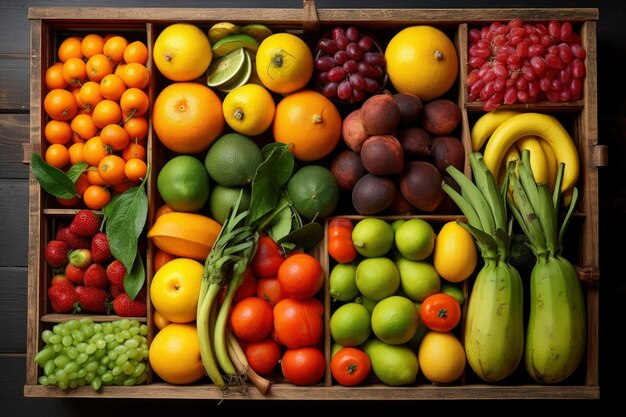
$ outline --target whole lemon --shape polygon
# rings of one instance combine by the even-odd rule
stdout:
[[[313,56],[309,46],[297,35],[286,33],[274,33],[262,41],[256,53],[256,71],[259,78],[265,87],[274,92],[282,94],[289,94],[304,87],[310,80],[313,74]]]
[[[182,324],[178,323],[171,323],[162,328],[156,335],[150,345],[149,352],[149,360],[151,368],[160,378],[169,383],[179,385],[190,384],[201,379],[205,373],[200,353],[200,346],[195,323]]]
[[[212,49],[207,35],[198,26],[187,23],[175,23],[168,26],[158,35],[153,48],[153,59],[160,72],[169,79],[175,81],[191,81],[203,75],[206,71],[212,59]]]
[[[175,323],[188,323],[196,320],[196,313],[202,278],[204,267],[200,262],[189,258],[177,258],[170,261],[164,265],[157,271],[152,280],[150,288],[150,295],[152,303],[157,311],[166,319]]]
[[[469,278],[476,268],[478,257],[477,249],[475,241],[472,235],[455,221],[450,221],[443,225],[437,236],[433,252],[433,265],[441,277],[450,282],[456,283],[461,282]]]
[[[447,332],[441,332],[429,331],[423,338],[420,344],[418,354],[418,359],[422,373],[430,381],[436,383],[451,383],[458,379],[464,372],[466,363],[466,355],[463,346],[457,337],[453,333]]]

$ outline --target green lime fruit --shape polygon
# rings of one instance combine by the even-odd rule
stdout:
[[[421,306],[421,302],[415,303],[415,305],[418,312],[418,322],[419,320],[418,328],[415,334],[406,344],[417,352],[422,339],[429,331],[428,327],[424,325],[422,321],[419,317],[419,310]]]
[[[263,162],[263,156],[260,147],[252,139],[238,133],[227,133],[219,138],[211,145],[206,154],[204,163],[209,175],[216,183],[226,187],[237,187],[247,185],[251,183],[258,167]]]
[[[406,222],[406,219],[397,219],[390,223],[395,233],[399,227],[401,225]]]
[[[257,40],[259,43],[269,36],[273,33],[270,28],[263,24],[255,23],[251,23],[253,24],[248,24],[241,27],[240,32],[250,36]]]
[[[458,304],[462,306],[465,301],[465,296],[462,289],[457,285],[450,283],[446,282],[442,282],[440,292],[450,295],[457,300]]]
[[[332,357],[344,347],[340,344],[336,342],[334,342],[331,347],[331,357]]]
[[[335,177],[330,170],[320,165],[308,165],[299,169],[292,175],[287,184],[287,194],[295,209],[302,217],[311,220],[321,220],[329,216],[335,209],[339,201],[339,187]]]
[[[249,35],[242,33],[236,33],[224,37],[215,42],[212,46],[212,51],[215,56],[220,57],[224,56],[240,48],[244,48],[255,55],[260,44],[256,39]]]
[[[359,290],[364,296],[376,301],[379,301],[396,293],[400,285],[400,274],[395,264],[391,259],[384,257],[377,257],[373,258],[367,258],[358,263],[356,274],[356,284]]]
[[[201,161],[194,157],[189,155],[179,155],[172,158],[165,163],[159,172],[157,179],[157,189],[163,201],[176,211],[189,212],[195,212],[202,208],[206,203],[209,197],[210,191],[210,185],[209,176],[204,166]]]
[[[419,321],[419,315],[418,310],[411,300],[402,296],[395,295],[386,298],[378,302],[374,308],[371,315],[371,326],[374,333],[380,340],[386,343],[396,345],[406,343],[414,336],[418,329]]]
[[[362,256],[369,257],[379,257],[388,253],[394,245],[394,231],[390,223],[382,219],[370,217],[366,217],[356,223],[352,232],[352,240],[356,249]]]
[[[245,56],[245,60],[244,65],[235,78],[232,79],[226,83],[222,84],[217,87],[220,92],[228,93],[236,88],[241,86],[247,84],[251,77],[253,68],[252,61],[251,57],[248,51],[242,48],[244,52]]]
[[[417,377],[419,370],[419,366],[417,354],[407,345],[393,345],[385,343],[376,338],[371,338],[361,346],[370,359],[373,373],[385,384],[392,386],[400,386],[414,383]]]
[[[359,290],[356,284],[356,275],[357,263],[339,263],[332,268],[329,277],[329,292],[331,297],[334,301],[347,302],[352,300],[359,295]]]
[[[378,301],[365,296],[361,294],[357,296],[354,300],[354,302],[356,302],[365,306],[371,314],[373,310]]]
[[[400,258],[396,260],[396,265],[399,271],[400,277],[400,287],[405,295],[413,301],[422,301],[427,297],[432,294],[440,292],[441,286],[441,279],[433,265],[426,261],[415,261],[404,258]]]
[[[432,254],[434,247],[436,235],[431,225],[425,220],[418,218],[413,218],[400,225],[396,231],[395,236],[395,243],[396,247],[401,254],[408,259],[413,260],[423,260],[427,258]]]
[[[249,55],[246,52],[244,48],[238,48],[223,56],[215,57],[211,62],[207,70],[207,85],[210,87],[219,87],[227,84],[238,78],[244,72],[249,71],[250,67]],[[248,69],[245,68],[247,65]]]
[[[242,212],[248,209],[251,201],[251,192],[249,187],[227,187],[217,184],[212,187],[208,202],[208,206],[209,212],[212,218],[222,224],[224,223],[231,209],[233,209],[241,193],[241,201],[239,202],[238,213]]]
[[[370,323],[371,319],[370,312],[363,305],[353,302],[340,305],[331,316],[329,326],[331,335],[334,341],[345,347],[348,346],[357,346],[365,342],[371,334],[372,329]]]

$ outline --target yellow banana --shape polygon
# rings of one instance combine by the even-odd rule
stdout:
[[[507,151],[504,157],[499,170],[499,174],[498,178],[503,179],[506,173],[506,169],[511,161],[517,161],[520,159],[520,155],[516,145],[514,143]]]
[[[520,113],[521,112],[510,110],[497,110],[495,111],[487,112],[475,122],[471,130],[472,150],[475,151],[480,151],[485,143],[500,124],[511,117]]]
[[[580,282],[573,266],[564,258],[557,256],[556,262],[540,260],[531,273],[530,288],[530,310],[525,343],[524,363],[527,371],[534,380],[542,384],[554,384],[565,380],[576,370],[582,359],[586,343],[586,317],[583,294]]]
[[[579,159],[576,147],[569,134],[557,119],[550,115],[530,112],[517,115],[510,118],[501,123],[493,133],[487,142],[484,154],[484,161],[494,176],[498,176],[500,165],[508,148],[519,139],[525,136],[537,136],[546,140],[553,150],[558,163],[565,163],[564,172],[561,190],[566,190],[573,187],[578,179],[579,171]]]
[[[475,373],[482,379],[488,382],[497,382],[503,380],[515,371],[522,359],[524,347],[524,337],[522,285],[521,278],[518,272],[505,262],[496,262],[491,260],[487,262],[478,274],[469,298],[464,337],[464,344],[468,362]]]
[[[554,189],[558,168],[558,163],[554,152],[549,143],[545,140],[540,138],[539,142],[544,152],[548,166],[550,177],[549,188],[552,192]]]
[[[530,163],[534,178],[536,183],[543,183],[550,184],[550,171],[546,156],[538,138],[533,136],[526,136],[517,140],[515,144],[520,153],[524,149],[528,149],[530,156]]]

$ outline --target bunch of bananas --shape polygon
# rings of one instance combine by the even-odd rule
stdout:
[[[486,113],[478,119],[471,129],[472,151],[483,151],[484,160],[488,168],[499,182],[503,179],[506,168],[509,162],[519,160],[521,150],[528,149],[530,154],[531,166],[536,182],[548,184],[551,191],[554,189],[558,167],[561,163],[565,164],[561,190],[564,196],[563,202],[567,205],[573,188],[577,181],[579,173],[579,158],[576,146],[568,132],[554,116],[539,113],[529,112],[525,113],[512,110],[499,110]]]

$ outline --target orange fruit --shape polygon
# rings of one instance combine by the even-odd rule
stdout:
[[[168,262],[178,257],[174,255],[160,249],[156,248],[153,255],[153,268],[155,273],[164,265]]]
[[[99,163],[109,152],[106,146],[103,142],[100,136],[94,136],[86,141],[82,149],[83,159],[89,165],[97,167]]]
[[[140,115],[125,119],[123,127],[127,132],[129,136],[130,140],[138,143],[147,137],[149,125],[146,115]]]
[[[455,46],[447,35],[437,28],[427,25],[417,25],[405,28],[394,35],[389,42],[385,50],[386,68],[390,81],[396,90],[401,93],[408,93],[417,96],[424,101],[429,101],[443,95],[452,87],[456,80],[458,72],[458,58]]]
[[[319,261],[314,257],[305,253],[297,253],[284,260],[279,267],[277,276],[282,290],[289,297],[296,299],[302,299],[314,296],[321,288],[324,282],[324,274],[323,269]]]
[[[68,85],[76,87],[76,86],[80,87],[84,82],[88,80],[87,73],[86,63],[80,58],[70,58],[64,62],[62,71],[64,80],[68,83]]]
[[[73,165],[84,161],[83,155],[83,151],[84,143],[82,142],[76,142],[71,145],[68,149],[70,161],[70,164]],[[85,175],[84,173],[85,177],[86,179],[86,173]]]
[[[171,384],[182,385],[194,383],[202,378],[206,374],[201,358],[199,341],[195,324],[187,324],[171,323],[160,330],[151,342],[149,350],[149,360],[151,368],[161,379]]]
[[[66,62],[69,58],[81,58],[81,60],[83,56],[82,49],[82,38],[78,36],[70,36],[61,42],[57,51],[59,60],[62,62]]]
[[[263,299],[255,296],[251,296],[243,299],[235,304],[230,312],[229,321],[234,334],[239,338],[243,340],[252,342],[262,340],[269,336],[273,329],[273,311],[271,305]]]
[[[78,97],[82,106],[84,107],[93,108],[101,101],[102,101],[103,97],[100,91],[100,84],[94,81],[88,81],[83,83],[79,90]]]
[[[71,119],[78,113],[78,105],[75,97],[70,91],[63,89],[54,89],[47,93],[44,99],[44,109],[49,117],[53,119],[66,121]]]
[[[103,49],[104,41],[101,35],[95,34],[88,34],[82,39],[81,46],[82,53],[84,57],[88,59],[97,54],[101,54]]]
[[[126,179],[125,170],[126,161],[118,155],[107,155],[99,162],[98,167],[98,172],[101,178],[108,184],[119,184]]]
[[[138,63],[146,66],[148,59],[148,54],[149,52],[147,47],[144,42],[138,41],[133,41],[125,48],[123,56],[124,62],[128,64],[133,63]]]
[[[70,124],[66,121],[53,120],[49,121],[46,125],[44,129],[44,135],[49,144],[64,144],[68,142],[72,137],[73,133]]]
[[[127,147],[129,143],[129,138],[128,134],[124,128],[117,124],[108,124],[101,129],[100,135],[101,139],[104,144],[109,146],[115,151],[121,151]]]
[[[320,349],[314,346],[289,349],[286,350],[281,360],[281,367],[283,374],[287,380],[293,384],[302,386],[315,384],[319,382],[324,375],[325,369],[325,358]]]
[[[139,116],[145,114],[149,107],[149,97],[144,91],[138,88],[132,87],[124,91],[120,100],[120,106],[125,119],[134,116]]]
[[[155,213],[155,220],[160,216],[167,213],[173,212],[175,211],[172,207],[167,204],[162,204],[164,205],[159,206]]]
[[[132,158],[126,162],[124,170],[126,178],[134,181],[143,179],[146,175],[147,171],[147,167],[146,163],[142,160],[137,158]]]
[[[150,297],[155,308],[168,320],[177,323],[188,323],[195,320],[199,294],[204,267],[200,262],[189,258],[180,257],[172,260],[163,265],[155,274],[151,282],[150,289]]]
[[[91,116],[87,114],[78,114],[71,120],[70,124],[74,137],[80,141],[86,141],[97,135],[98,129],[93,120]]]
[[[94,185],[104,186],[108,186],[104,180],[100,177],[98,169],[98,168],[97,164],[95,167],[90,167],[86,172],[87,177],[89,184]]]
[[[162,90],[156,99],[153,105],[152,121],[154,130],[163,145],[175,152],[189,154],[206,151],[209,147],[221,134],[226,124],[222,112],[222,102],[215,92],[208,87],[198,83],[180,82],[171,84]]]
[[[339,111],[331,101],[320,93],[309,89],[305,89],[285,96],[277,105],[274,119],[273,130],[274,141],[291,145],[290,150],[296,159],[303,161],[312,161],[320,159],[330,154],[336,147],[341,137],[342,120]]]
[[[97,127],[101,129],[110,124],[116,124],[122,121],[123,114],[119,103],[112,100],[106,99],[101,101],[97,104],[93,110],[92,117]]]
[[[256,55],[256,70],[258,76],[265,87],[274,92],[282,94],[292,93],[306,86],[313,75],[313,57],[310,48],[300,37],[289,33],[276,33],[267,37],[260,43]]]
[[[108,189],[102,186],[92,184],[86,188],[83,194],[83,201],[87,207],[93,210],[99,210],[103,208],[111,199],[111,195]]]
[[[280,346],[277,342],[270,338],[267,338],[262,340],[253,342],[246,343],[244,351],[250,367],[259,375],[267,375],[275,369],[279,362],[282,354]]]
[[[60,169],[64,168],[68,164],[69,160],[69,151],[64,145],[60,144],[51,144],[47,149],[45,153],[44,159],[48,164]]]
[[[122,36],[118,35],[115,35],[106,40],[103,46],[103,53],[113,65],[115,65],[123,61],[124,51],[128,45],[128,40]]]
[[[127,162],[131,159],[139,159],[145,161],[146,159],[146,150],[144,146],[138,143],[131,142],[122,150],[122,156]]]
[[[162,329],[166,326],[170,324],[171,324],[171,322],[165,318],[162,314],[155,310],[155,311],[152,316],[152,320],[157,327],[158,329]]]
[[[109,74],[104,76],[100,82],[100,91],[102,96],[106,99],[114,101],[119,101],[122,95],[127,87],[124,82],[121,76],[116,74]]]
[[[89,79],[96,82],[100,82],[105,76],[113,73],[113,65],[111,62],[104,54],[101,53],[91,56],[86,63],[86,72]]]
[[[149,84],[150,78],[150,72],[145,65],[138,63],[128,63],[124,68],[122,72],[122,78],[127,87],[133,87],[141,89],[145,88]]]
[[[63,67],[63,62],[58,61],[48,68],[46,69],[45,76],[45,84],[47,89],[50,90],[57,88],[60,89],[65,89],[69,84],[64,80],[62,71]]]

